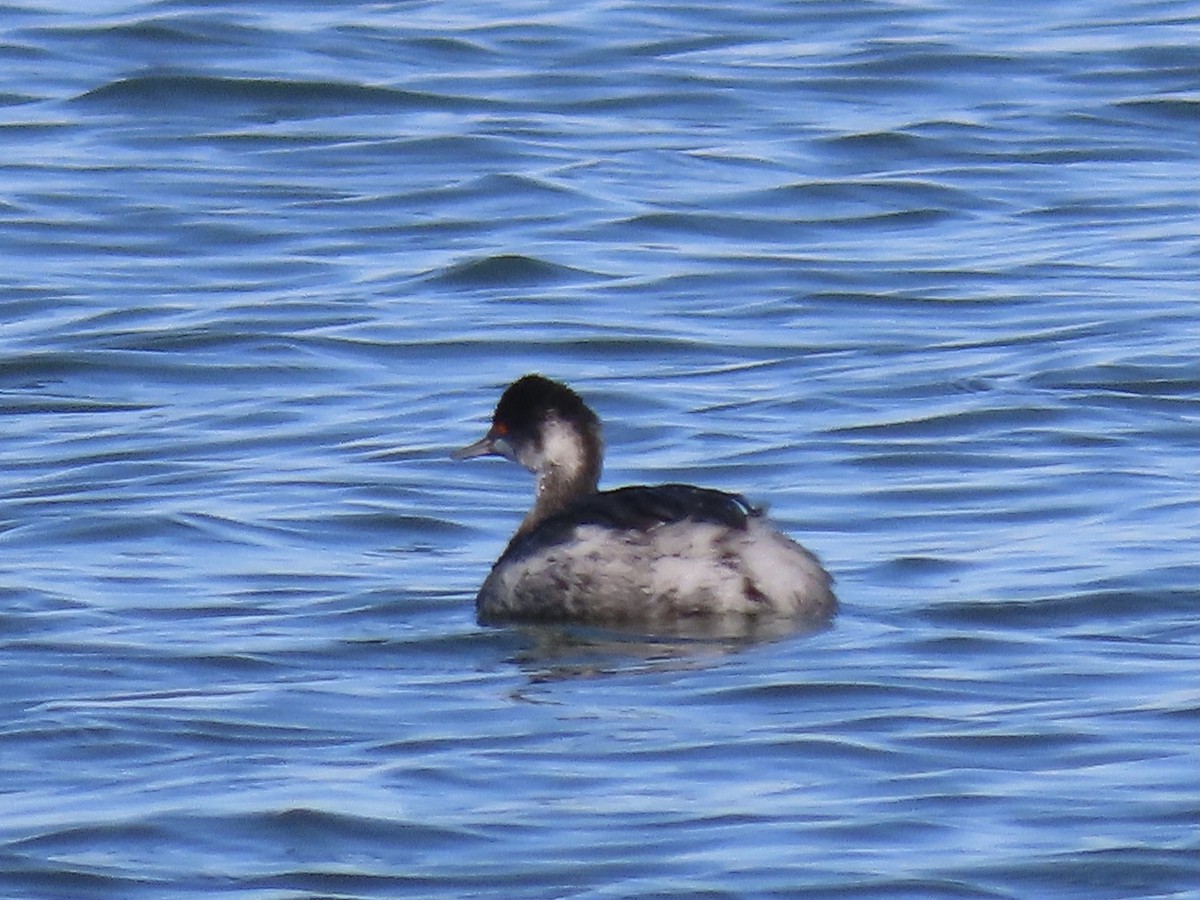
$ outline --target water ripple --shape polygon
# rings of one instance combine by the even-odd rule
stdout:
[[[1088,3],[1029,9],[860,3],[513,6],[242,4],[235,13],[178,0],[165,4],[0,8],[0,248],[6,282],[0,298],[0,766],[0,893],[15,897],[506,896],[836,895],[861,897],[1184,896],[1197,885],[1196,503],[1195,230],[1196,84],[1195,13],[1178,2]],[[498,461],[459,466],[445,455],[484,429],[499,389],[529,369],[571,381],[605,419],[606,484],[684,480],[747,493],[834,570],[844,613],[819,633],[699,633],[662,637],[584,629],[479,629],[471,599],[533,495],[528,474]]]

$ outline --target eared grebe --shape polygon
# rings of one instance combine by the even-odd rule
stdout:
[[[597,417],[574,391],[559,383],[531,373],[510,385],[499,399],[489,432],[479,441],[452,453],[454,460],[495,454],[521,464],[536,475],[536,500],[478,592],[475,605],[480,622],[551,621],[602,624],[666,624],[705,617],[738,618],[784,617],[818,623],[829,619],[838,609],[829,576],[812,553],[772,528],[760,512],[739,495],[682,484],[628,487],[597,491],[602,462],[601,426]]]

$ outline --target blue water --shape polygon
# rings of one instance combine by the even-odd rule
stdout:
[[[1200,12],[1186,1],[947,5],[922,2],[364,4],[111,2],[0,5],[0,894],[6,898],[725,897],[1200,897]],[[606,485],[678,479],[747,493],[833,570],[844,610],[830,630],[754,642],[477,627],[471,598],[531,498],[528,475],[501,462],[450,463],[445,452],[479,436],[502,385],[531,369],[569,381],[607,421]]]

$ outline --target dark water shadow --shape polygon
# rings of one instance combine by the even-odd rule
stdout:
[[[758,645],[811,635],[832,627],[830,622],[817,623],[779,618],[770,619],[737,617],[736,621],[712,618],[671,624],[670,628],[605,627],[561,624],[524,624],[508,626],[509,631],[524,643],[508,660],[519,667],[532,683],[538,683],[698,669]]]

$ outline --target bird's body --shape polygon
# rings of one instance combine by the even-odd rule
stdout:
[[[787,617],[817,622],[829,619],[838,609],[829,577],[813,554],[778,531],[740,495],[682,484],[626,487],[598,492],[602,452],[599,420],[573,390],[537,375],[527,375],[510,386],[499,401],[489,433],[480,441],[455,453],[456,458],[495,454],[517,461],[536,474],[536,501],[481,587],[475,603],[481,622],[532,621],[661,625],[710,617],[731,618]]]

